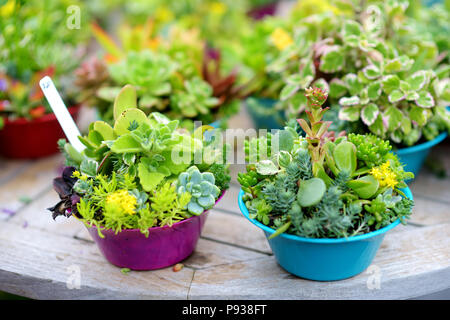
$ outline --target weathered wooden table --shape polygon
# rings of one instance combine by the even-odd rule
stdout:
[[[450,286],[450,178],[439,179],[424,169],[411,186],[416,202],[413,216],[408,225],[397,227],[388,233],[372,265],[363,273],[350,279],[334,282],[315,282],[297,278],[284,271],[276,262],[261,230],[252,225],[241,215],[237,203],[238,185],[235,179],[236,172],[243,170],[242,166],[233,166],[233,181],[230,189],[224,198],[209,215],[201,238],[193,255],[183,262],[184,268],[177,273],[170,268],[154,271],[132,271],[125,273],[105,260],[81,223],[74,219],[59,218],[54,222],[46,208],[56,203],[59,197],[51,188],[52,179],[63,163],[60,155],[34,161],[8,161],[0,158],[0,290],[27,297],[42,299],[263,299],[396,299],[416,298],[436,293],[448,294]],[[434,149],[434,153],[445,160],[446,172],[450,177],[450,146],[448,142]]]

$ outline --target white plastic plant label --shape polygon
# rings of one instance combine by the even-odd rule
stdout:
[[[77,126],[66,107],[51,78],[46,76],[40,80],[40,86],[47,100],[71,145],[80,153],[85,147],[79,140],[80,132]]]

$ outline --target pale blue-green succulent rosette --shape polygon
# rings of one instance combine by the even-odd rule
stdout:
[[[213,174],[209,172],[203,172],[202,174],[196,166],[191,166],[187,171],[180,174],[178,179],[177,190],[178,195],[188,192],[192,195],[191,199],[187,206],[187,210],[194,215],[199,215],[206,210],[211,209],[220,193],[220,189],[215,184],[215,178]]]

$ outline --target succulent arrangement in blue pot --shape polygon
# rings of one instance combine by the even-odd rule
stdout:
[[[410,215],[413,205],[412,195],[404,181],[413,177],[412,173],[404,171],[403,166],[391,149],[390,143],[370,134],[365,135],[353,134],[336,136],[328,129],[331,123],[322,119],[328,108],[322,108],[328,95],[319,88],[310,88],[306,90],[307,106],[307,120],[290,121],[286,127],[276,133],[250,140],[246,145],[248,165],[247,172],[238,174],[238,180],[242,187],[239,197],[239,205],[246,218],[264,230],[276,258],[280,265],[288,271],[298,276],[315,280],[338,280],[353,276],[368,268],[386,232],[407,219]],[[306,136],[301,136],[300,131],[306,132]]]

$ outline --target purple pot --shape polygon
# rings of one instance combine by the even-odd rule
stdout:
[[[96,227],[94,226],[87,228],[91,236],[98,246],[105,258],[112,264],[122,268],[128,268],[134,270],[151,270],[158,269],[170,266],[179,262],[191,255],[195,248],[208,214],[207,210],[200,215],[192,217],[176,223],[171,226],[155,227],[149,229],[149,236],[147,237],[138,229],[126,229],[116,234],[110,229],[102,229],[102,233],[105,238],[100,238]],[[216,204],[221,200],[225,192],[216,200]]]

